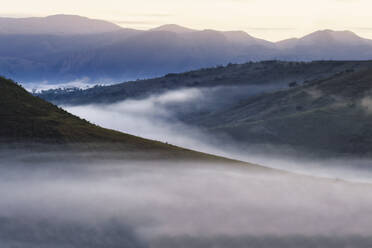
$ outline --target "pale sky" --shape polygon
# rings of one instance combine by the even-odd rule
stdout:
[[[365,38],[372,38],[372,0],[156,0],[62,0],[14,0],[10,1],[2,0],[0,15],[14,17],[43,16],[55,14],[74,14],[111,21],[125,27],[141,29],[146,29],[166,24],[177,24],[196,29],[239,30],[243,30],[254,36],[273,41],[294,37],[299,37],[319,29],[350,30]]]

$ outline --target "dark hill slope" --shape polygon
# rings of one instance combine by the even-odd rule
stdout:
[[[135,158],[139,158],[147,157],[163,159],[178,159],[176,160],[189,159],[227,162],[231,162],[230,160],[184,149],[159,142],[144,139],[115,131],[102,128],[92,124],[73,115],[37,97],[33,96],[10,80],[0,78],[0,137],[2,149],[6,148],[31,147],[38,147],[56,149],[72,148],[76,151],[119,152],[125,157],[128,153],[134,153]]]

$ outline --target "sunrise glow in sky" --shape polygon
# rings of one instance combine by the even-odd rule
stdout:
[[[242,0],[106,0],[31,0],[13,0],[2,3],[0,16],[16,17],[43,16],[57,14],[74,14],[111,21],[125,27],[143,29],[151,28],[165,24],[177,24],[197,29],[238,30],[243,30],[254,36],[274,41],[292,37],[298,37],[320,29],[350,30],[366,38],[372,38],[372,0],[366,0]]]

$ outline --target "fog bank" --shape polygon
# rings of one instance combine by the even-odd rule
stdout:
[[[130,99],[113,104],[105,104],[74,106],[63,106],[68,111],[103,127],[121,131],[146,138],[156,140],[199,151],[259,164],[274,168],[305,174],[334,178],[340,178],[355,181],[372,182],[371,160],[351,158],[340,158],[324,159],[310,158],[306,155],[289,147],[269,144],[253,145],[244,145],[238,144],[225,135],[217,134],[194,125],[187,124],[190,120],[186,121],[182,118],[193,116],[197,119],[205,113],[212,113],[218,109],[227,108],[232,104],[279,86],[269,86],[262,87],[257,86],[239,87],[190,88],[168,91],[162,94],[154,94],[142,99]],[[364,101],[365,106],[368,101]],[[312,94],[321,94],[315,92]]]
[[[56,160],[34,163],[27,160],[27,153],[19,159],[11,153],[2,153],[0,172],[0,244],[7,244],[11,247],[175,247],[224,247],[227,243],[231,247],[243,247],[249,244],[258,244],[262,247],[295,247],[300,244],[301,248],[311,244],[335,244],[331,247],[344,246],[351,243],[372,244],[369,238],[372,222],[369,217],[372,213],[371,186],[366,184],[356,184],[335,180],[319,179],[275,172],[270,170],[259,172],[244,166],[201,164],[173,164],[165,162],[107,161],[67,163]]]

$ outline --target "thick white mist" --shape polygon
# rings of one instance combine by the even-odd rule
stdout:
[[[179,146],[200,151],[222,155],[229,155],[217,146],[211,146],[210,143],[217,142],[217,139],[205,134],[204,132],[196,128],[186,125],[177,119],[172,109],[175,105],[178,111],[194,111],[206,103],[200,102],[204,95],[204,91],[197,89],[182,89],[184,90],[171,91],[158,95],[154,95],[144,99],[134,100],[128,100],[113,104],[90,105],[76,106],[64,106],[66,110],[95,124],[111,129],[117,130],[134,135],[150,139],[169,143]]]
[[[91,247],[120,247],[123,237],[132,240],[134,236],[138,247],[143,247],[137,244],[147,244],[151,247],[156,247],[156,242],[166,242],[167,246],[172,246],[172,240],[180,240],[181,244],[173,247],[193,247],[192,239],[205,239],[223,246],[220,240],[228,237],[232,240],[249,239],[242,244],[248,245],[251,238],[277,237],[284,240],[290,237],[302,236],[314,241],[320,237],[339,239],[354,237],[366,238],[370,236],[372,210],[371,185],[353,184],[337,180],[327,180],[276,172],[269,170],[256,171],[247,166],[202,164],[198,163],[172,164],[168,162],[102,161],[85,163],[69,161],[69,163],[54,161],[38,163],[32,163],[24,157],[16,161],[10,152],[9,158],[3,157],[1,161],[0,174],[0,243],[6,241],[13,245],[19,242],[24,245],[19,247],[32,247],[47,241],[52,243],[54,247],[63,247],[64,242],[74,242],[75,246],[66,247],[82,247],[88,240]],[[96,237],[106,236],[110,238],[106,243]],[[11,232],[7,237],[1,236],[2,232]],[[204,247],[217,247],[207,243]]]
[[[214,134],[193,126],[188,125],[178,119],[180,113],[191,113],[205,110],[212,111],[230,104],[232,99],[243,99],[251,94],[253,95],[269,89],[274,86],[262,87],[227,87],[205,88],[191,88],[169,91],[162,94],[152,95],[146,98],[134,100],[129,99],[115,104],[86,105],[82,106],[63,106],[66,110],[101,126],[146,138],[156,140],[199,151],[255,163],[270,167],[305,174],[334,178],[340,178],[355,181],[372,182],[371,160],[353,159],[305,159],[303,155],[285,146],[273,146],[269,144],[263,144],[259,146],[242,146],[234,142],[226,136]],[[360,103],[366,110],[367,115],[370,99],[365,99]],[[316,96],[322,92],[311,92]]]

